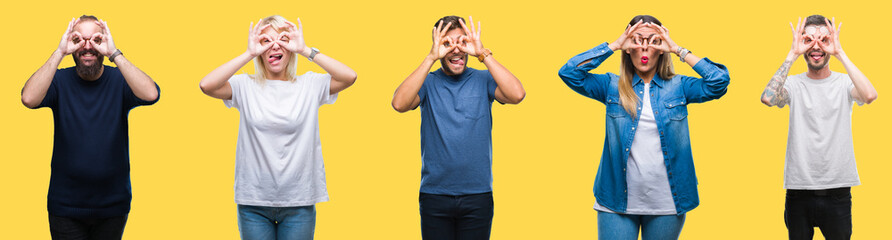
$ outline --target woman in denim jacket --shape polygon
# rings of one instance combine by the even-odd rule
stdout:
[[[687,104],[704,102],[719,98],[725,94],[729,83],[729,73],[724,66],[694,55],[688,50],[677,45],[669,36],[668,30],[654,16],[640,15],[633,18],[621,36],[612,43],[603,43],[570,59],[559,71],[559,75],[572,90],[606,104],[606,136],[601,160],[594,187],[595,200],[594,209],[598,211],[598,230],[600,239],[637,239],[639,227],[643,239],[677,239],[684,223],[685,213],[695,208],[699,203],[687,121]],[[621,73],[592,74],[588,72],[597,67],[618,49],[622,52]],[[680,60],[691,66],[703,78],[675,75],[672,63],[672,54],[679,56]]]

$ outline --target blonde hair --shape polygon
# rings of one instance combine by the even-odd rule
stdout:
[[[269,78],[267,75],[267,63],[261,54],[254,59],[255,73],[249,77],[262,84]],[[278,15],[273,15],[260,20],[260,26],[269,24],[271,29],[275,30],[278,33],[282,32],[289,26],[286,22],[286,19]],[[285,69],[285,73],[288,80],[292,82],[296,80],[297,57],[291,52],[286,50],[284,54],[289,54],[289,60]]]
[[[635,119],[637,116],[638,97],[635,93],[632,84],[636,70],[629,53],[623,52],[620,67],[620,72],[618,86],[618,90],[620,98],[620,102],[625,110]],[[656,73],[661,78],[667,80],[671,79],[675,75],[670,52],[663,52],[658,60]]]

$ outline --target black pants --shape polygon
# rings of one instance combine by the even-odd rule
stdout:
[[[824,190],[787,190],[785,208],[785,223],[788,230],[789,239],[793,240],[806,239],[812,239],[814,234],[814,227],[819,227],[826,240],[846,239],[850,239],[852,234],[852,218],[851,209],[852,205],[850,187]]]
[[[426,240],[453,240],[457,239],[464,240],[475,240],[479,239],[484,240],[490,238],[494,209],[493,194],[491,192],[487,193],[454,196],[452,195],[441,195],[420,193],[419,200],[421,218],[422,238]]]
[[[127,219],[127,215],[116,217],[97,219],[78,219],[49,215],[49,226],[52,239],[57,240],[101,240],[112,239],[117,240],[121,239]]]

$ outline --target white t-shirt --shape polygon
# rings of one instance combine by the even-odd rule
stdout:
[[[672,196],[660,140],[659,133],[651,103],[650,94],[650,83],[645,83],[643,97],[641,101],[642,108],[631,147],[626,169],[626,176],[628,203],[625,214],[650,215],[673,215],[677,213]],[[612,211],[600,205],[596,202],[594,208],[596,210],[608,212]]]
[[[849,75],[833,72],[826,79],[809,79],[805,73],[789,76],[784,85],[790,97],[790,108],[789,131],[785,162],[785,189],[816,190],[855,186],[860,184],[854,155],[851,120],[853,102],[857,102],[850,93],[854,86]]]
[[[297,77],[296,82],[268,80],[261,84],[245,74],[233,76],[229,80],[232,90],[232,100],[223,100],[227,107],[236,107],[240,113],[239,130],[236,153],[235,186],[235,203],[245,205],[279,207],[306,206],[328,201],[318,121],[318,110],[321,105],[334,103],[338,94],[329,94],[331,75],[308,72]]]

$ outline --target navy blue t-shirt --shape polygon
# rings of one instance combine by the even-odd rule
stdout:
[[[50,182],[48,197],[48,212],[52,215],[76,218],[102,218],[126,215],[130,211],[131,195],[127,113],[138,105],[151,105],[158,101],[144,101],[135,96],[118,68],[105,66],[101,77],[94,81],[83,80],[77,75],[74,67],[57,70],[45,97],[38,107],[50,107],[53,112],[55,129]]]
[[[492,192],[492,120],[491,109],[497,85],[489,71],[467,68],[461,75],[447,76],[441,69],[428,74],[419,92],[422,122],[421,127],[422,177],[420,192],[432,194],[459,195]]]

